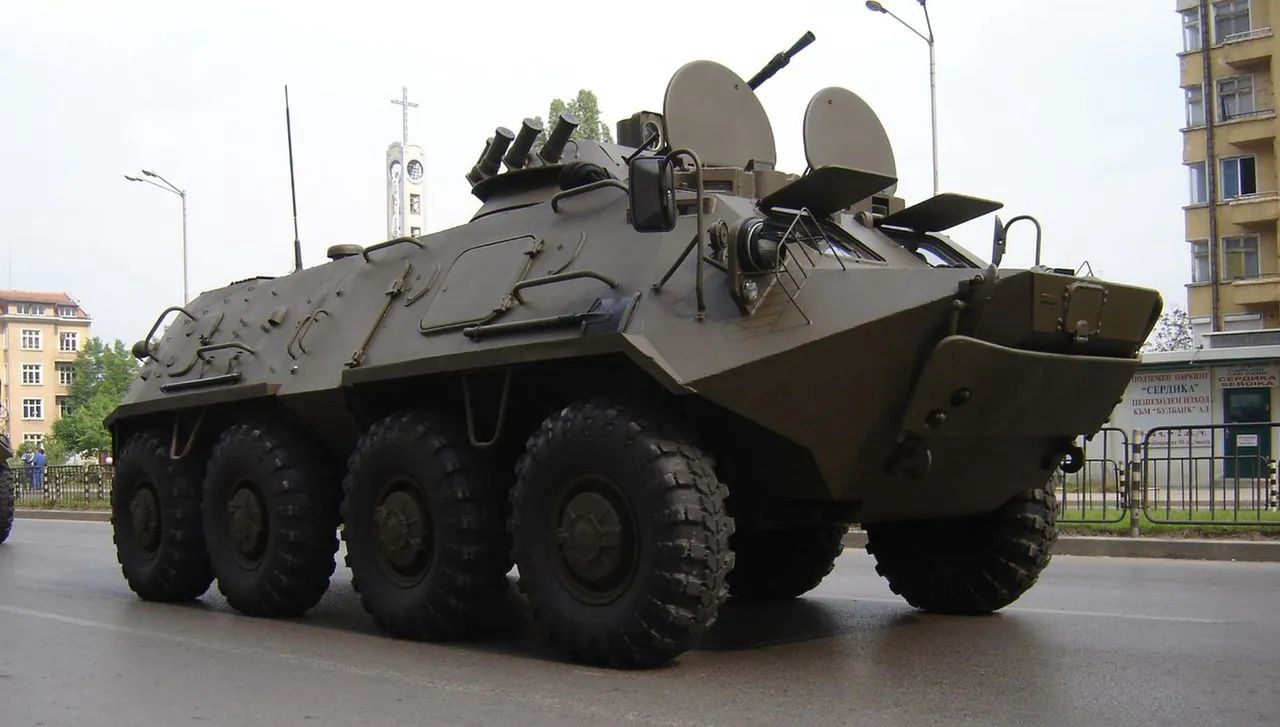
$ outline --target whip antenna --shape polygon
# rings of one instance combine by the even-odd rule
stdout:
[[[289,164],[291,191],[294,230],[295,234],[294,245],[295,272],[301,271],[303,267],[298,229],[296,197],[296,188],[294,176],[294,167],[292,147],[291,124],[287,83],[284,87],[286,114],[286,127],[288,143]]]

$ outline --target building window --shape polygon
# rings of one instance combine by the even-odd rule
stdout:
[[[41,336],[42,332],[38,329],[21,329],[21,346],[23,350],[41,350],[42,344]]]
[[[33,303],[16,303],[16,312],[20,315],[30,315],[43,316],[45,313],[45,307],[43,304]]]
[[[40,433],[24,433],[23,439],[24,443],[29,443],[36,447],[41,447],[44,435]]]
[[[1257,193],[1256,174],[1256,164],[1254,156],[1227,158],[1221,160],[1221,187],[1223,200]]]
[[[419,194],[411,193],[409,196],[409,208],[410,214],[421,214],[421,199]]]
[[[1187,117],[1187,127],[1193,127],[1203,126],[1205,123],[1203,90],[1202,85],[1185,89],[1186,95]]]
[[[1189,194],[1190,204],[1194,205],[1203,204],[1207,204],[1208,200],[1206,170],[1205,162],[1196,162],[1188,165],[1190,189]]]
[[[56,401],[60,417],[65,417],[69,415],[70,411],[70,398],[65,396],[60,396],[56,397]]]
[[[1222,43],[1232,36],[1248,32],[1250,28],[1250,5],[1249,0],[1226,0],[1214,3],[1213,15],[1216,43]]]
[[[1210,282],[1211,278],[1211,271],[1208,240],[1191,241],[1192,267],[1192,282],[1197,283]]]
[[[38,363],[23,363],[21,366],[21,380],[23,385],[42,385],[42,364]]]
[[[1240,76],[1221,79],[1217,82],[1218,104],[1219,118],[1224,122],[1236,117],[1249,115],[1255,111],[1252,76]]]
[[[43,400],[40,398],[24,398],[22,401],[22,418],[25,420],[43,420]]]
[[[1228,279],[1252,278],[1260,276],[1258,246],[1258,236],[1254,235],[1230,237],[1223,238],[1224,253],[1226,261],[1226,271]]]
[[[1184,51],[1190,52],[1201,50],[1201,30],[1199,8],[1182,12],[1184,44]]]
[[[70,363],[60,362],[56,364],[59,385],[69,386],[74,383],[75,374],[74,365]]]
[[[74,306],[57,306],[57,312],[58,316],[68,318],[75,317],[76,309]]]
[[[78,349],[78,332],[73,331],[71,332],[60,332],[59,350],[65,352],[76,352]]]

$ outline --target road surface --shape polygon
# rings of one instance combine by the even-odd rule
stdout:
[[[236,616],[213,587],[197,605],[147,604],[132,597],[118,571],[108,524],[23,520],[0,551],[0,724],[10,727],[30,725],[611,724],[857,724],[861,725],[1010,724],[1276,724],[1280,710],[1280,565],[1057,557],[1030,594],[999,615],[969,618],[931,616],[915,612],[891,594],[863,551],[847,551],[828,580],[806,599],[773,606],[728,605],[701,644],[667,668],[623,673],[563,663],[537,641],[519,598],[511,595],[498,634],[481,641],[443,645],[396,641],[379,634],[359,606],[342,566],[323,602],[305,619],[271,621]]]

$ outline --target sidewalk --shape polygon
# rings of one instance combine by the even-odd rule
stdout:
[[[1254,541],[1227,539],[1207,539],[1093,536],[1063,536],[1059,537],[1053,552],[1057,555],[1102,557],[1152,558],[1262,562],[1280,562],[1280,541]],[[52,510],[18,509],[15,514],[20,518],[109,522],[111,513],[100,511]],[[853,530],[843,539],[847,548],[864,548],[866,543],[865,531]]]
[[[1141,558],[1266,562],[1280,562],[1280,541],[1255,541],[1228,539],[1209,539],[1095,536],[1075,536],[1061,535],[1053,550],[1053,555]],[[844,539],[845,546],[851,548],[864,548],[866,543],[866,533],[860,530],[852,530]]]

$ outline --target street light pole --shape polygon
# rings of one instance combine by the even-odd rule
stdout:
[[[886,14],[893,18],[927,43],[929,52],[930,99],[931,111],[931,130],[933,177],[933,192],[936,197],[939,191],[938,160],[936,85],[935,43],[927,7],[926,0],[918,0],[924,12],[928,34],[924,34],[889,10],[876,0],[867,0],[866,7],[871,11]]]
[[[147,170],[141,170],[145,178],[134,177],[127,174],[123,176],[129,181],[147,183],[164,191],[175,194],[180,197],[182,213],[182,276],[183,282],[182,301],[184,305],[189,301],[188,286],[188,270],[187,203],[186,192],[170,182],[160,175]],[[160,180],[164,184],[156,183],[154,179]]]

